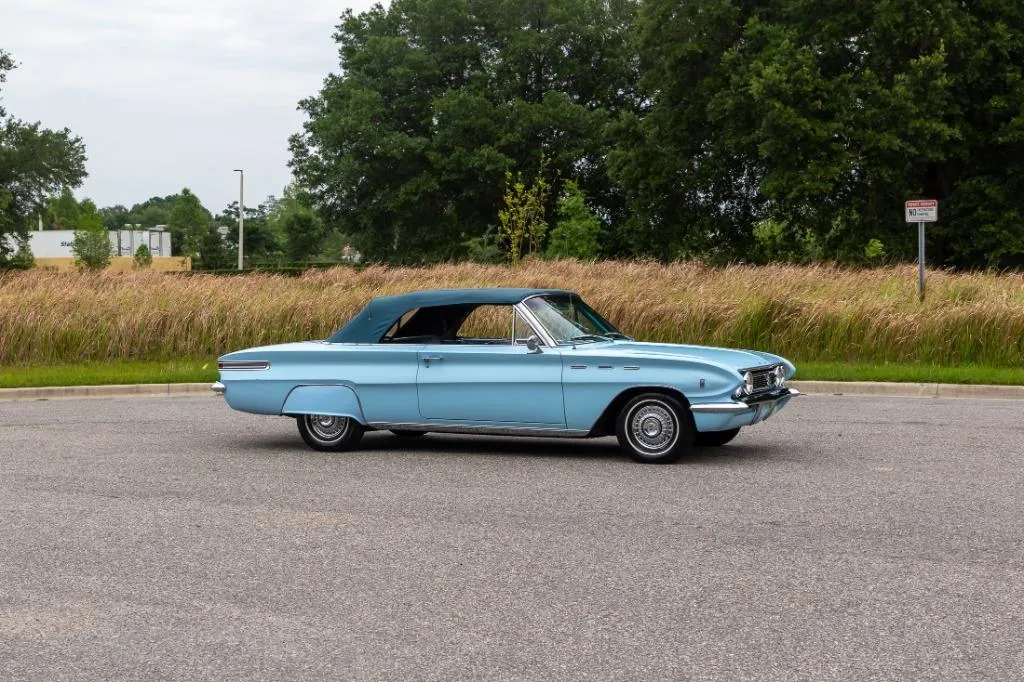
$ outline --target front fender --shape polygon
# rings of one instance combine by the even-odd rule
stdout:
[[[357,395],[354,390],[347,386],[335,385],[310,385],[295,387],[287,397],[281,410],[281,414],[292,416],[303,414],[315,414],[348,417],[356,420],[361,424],[365,425],[366,421]]]

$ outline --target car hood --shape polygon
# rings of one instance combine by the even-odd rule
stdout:
[[[768,353],[748,350],[741,350],[695,345],[639,342],[631,341],[615,341],[612,347],[607,344],[594,344],[593,350],[597,351],[600,346],[602,352],[633,357],[673,357],[709,361],[738,371],[751,368],[780,363],[788,364],[781,358]],[[584,350],[584,346],[576,346],[580,350]]]

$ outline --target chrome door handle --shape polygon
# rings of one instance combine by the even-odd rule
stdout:
[[[429,367],[431,362],[440,362],[444,359],[439,356],[424,356],[422,359],[425,365]]]

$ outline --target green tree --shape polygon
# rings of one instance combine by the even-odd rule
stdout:
[[[42,211],[47,196],[57,193],[64,187],[78,187],[86,175],[84,164],[86,159],[83,142],[68,130],[54,131],[42,128],[39,123],[27,123],[8,114],[0,104],[0,268],[13,266],[12,257],[27,239],[31,224]],[[8,72],[16,66],[9,53],[0,48],[0,86],[5,85]]]
[[[133,264],[135,268],[141,269],[150,268],[153,262],[153,257],[150,250],[146,244],[140,244],[136,250],[133,257]]]
[[[271,217],[271,223],[283,234],[285,254],[290,261],[302,261],[322,253],[327,232],[323,223],[311,206],[309,195],[300,190],[296,185],[292,184],[286,187],[280,200],[275,203],[275,209]]]
[[[279,261],[283,258],[282,244],[284,239],[279,222],[280,209],[278,200],[274,196],[270,196],[256,207],[246,206],[244,225],[244,251],[247,260],[254,260],[258,262]],[[238,202],[231,202],[217,217],[215,222],[228,228],[227,243],[237,254],[238,234]]]
[[[119,230],[124,229],[124,225],[132,223],[129,219],[129,212],[127,208],[121,205],[117,205],[109,207],[102,207],[99,211],[107,230]],[[151,227],[154,225],[148,225],[145,227]]]
[[[202,205],[197,197],[187,187],[181,191],[179,198],[174,203],[169,215],[167,225],[172,237],[172,249],[176,255],[195,257],[199,250],[200,243],[211,224],[212,216]]]
[[[198,253],[195,268],[202,270],[222,270],[234,268],[237,264],[236,257],[236,252],[231,249],[219,231],[217,225],[211,224],[203,231],[198,244]]]
[[[625,209],[621,195],[610,183],[604,162],[612,142],[605,132],[608,123],[639,106],[631,31],[637,3],[633,0],[395,0],[386,8],[379,5],[359,15],[347,11],[337,32],[341,75],[329,75],[321,92],[299,104],[309,117],[301,133],[291,138],[292,166],[301,185],[308,189],[326,225],[352,236],[356,247],[371,260],[426,261],[463,256],[470,240],[482,236],[503,204],[501,181],[507,169],[520,169],[528,186],[540,175],[537,149],[545,150],[554,177],[576,180],[604,214],[619,215]]]
[[[767,221],[793,234],[781,234],[781,243],[814,242],[826,258],[859,261],[870,238],[883,242],[889,255],[913,258],[915,235],[902,221],[902,201],[922,196],[940,199],[945,219],[929,233],[929,251],[938,262],[953,265],[1024,265],[1024,78],[1024,6],[1016,0],[964,3],[953,0],[839,2],[835,0],[709,0],[681,3],[676,0],[648,0],[638,22],[643,93],[649,106],[643,115],[624,117],[615,130],[621,142],[610,160],[613,176],[623,187],[632,209],[628,228],[638,237],[637,250],[669,257],[690,253],[736,259],[752,252],[754,226]]]
[[[531,255],[539,253],[547,231],[546,206],[551,187],[542,174],[532,183],[527,185],[520,174],[514,177],[511,172],[507,170],[505,179],[506,185],[502,208],[498,212],[499,228],[497,233],[512,265],[518,263],[524,255]]]
[[[52,229],[61,230],[73,230],[77,229],[82,209],[69,188],[64,186],[59,194],[48,201],[46,209],[46,219]]]
[[[103,225],[102,218],[92,200],[84,199],[79,206],[79,214],[72,247],[76,265],[81,269],[94,270],[102,270],[108,266],[114,253],[114,247],[110,239],[109,233]]]
[[[602,229],[601,220],[587,208],[584,194],[573,180],[565,184],[557,206],[557,222],[551,233],[546,255],[551,258],[576,258],[582,260],[596,260],[600,254],[600,236]]]

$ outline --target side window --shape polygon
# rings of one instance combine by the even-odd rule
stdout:
[[[404,314],[390,327],[381,340],[381,343],[400,342],[404,335],[402,329],[405,324],[411,319],[418,309],[413,309]]]
[[[458,331],[457,340],[462,343],[501,345],[511,345],[513,341],[513,321],[514,311],[512,307],[507,305],[482,305],[474,309],[464,320]]]

